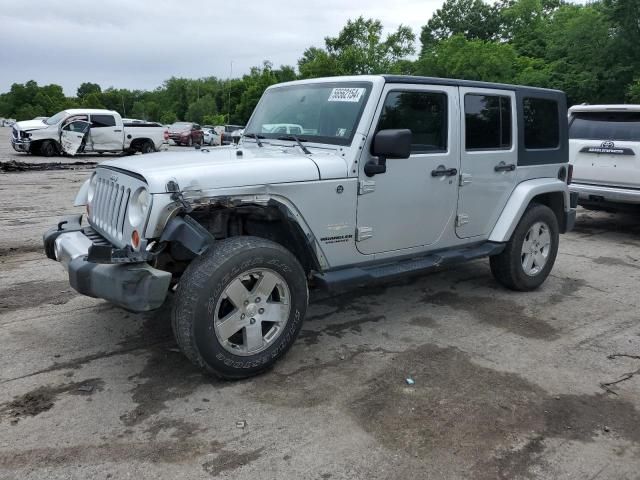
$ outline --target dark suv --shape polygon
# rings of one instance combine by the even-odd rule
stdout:
[[[202,145],[204,134],[200,125],[190,122],[175,122],[169,127],[168,131],[169,139],[173,140],[178,145],[192,146],[194,144]]]

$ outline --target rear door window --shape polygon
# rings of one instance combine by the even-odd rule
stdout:
[[[557,101],[545,98],[525,97],[523,101],[524,131],[524,141],[526,149],[549,149],[558,148],[560,143],[559,108]]]
[[[96,115],[91,115],[91,122],[93,128],[98,128],[111,127],[116,125],[115,119],[113,115],[103,115],[100,114]]]
[[[640,141],[640,112],[578,112],[573,114],[569,128],[569,138],[574,139],[599,140]]]
[[[466,150],[491,150],[510,149],[512,142],[512,128],[511,99],[506,96],[475,94],[466,94],[464,98],[465,124],[465,144]]]

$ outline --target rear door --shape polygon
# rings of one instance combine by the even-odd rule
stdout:
[[[633,187],[638,188],[640,184],[640,112],[628,111],[602,111],[598,112],[576,112],[571,115],[569,126],[569,141],[570,161],[574,166],[573,179],[574,183],[583,183],[608,186]]]
[[[117,125],[115,116],[111,114],[91,114],[90,117],[91,124],[90,139],[94,151],[119,151],[123,149],[124,134],[122,125]]]
[[[488,235],[503,209],[516,183],[517,151],[516,107],[515,92],[506,90],[486,89],[460,87],[461,118],[461,169],[456,230],[458,237],[465,238]]]

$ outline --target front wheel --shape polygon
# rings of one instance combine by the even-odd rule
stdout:
[[[186,144],[189,148],[190,147],[194,144],[193,143],[192,137],[189,137]]]
[[[557,255],[559,240],[559,230],[556,216],[550,208],[544,205],[534,203],[527,208],[506,247],[503,252],[490,258],[490,264],[492,273],[498,282],[510,289],[520,291],[528,291],[536,289],[545,281],[553,266]]]
[[[39,152],[42,156],[47,157],[51,157],[56,156],[58,152],[56,147],[53,141],[47,140],[43,142],[42,142],[39,149]]]
[[[273,242],[255,237],[233,237],[217,243],[207,252],[193,261],[182,276],[177,291],[173,313],[172,324],[177,343],[185,355],[195,364],[220,377],[231,379],[245,378],[260,373],[274,364],[293,344],[301,328],[308,301],[308,292],[305,272],[298,261],[288,250]]]

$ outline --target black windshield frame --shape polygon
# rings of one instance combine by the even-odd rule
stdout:
[[[281,92],[286,89],[319,88],[364,88],[360,107],[354,120],[353,127],[349,136],[340,137],[338,136],[327,136],[304,133],[297,135],[302,141],[307,141],[311,143],[315,143],[345,146],[349,146],[352,142],[362,118],[363,113],[368,101],[373,87],[373,83],[368,81],[344,81],[340,82],[324,82],[304,83],[292,85],[285,85],[268,89],[263,95],[255,109],[245,129],[245,134],[257,134],[266,139],[274,140],[286,134],[256,131],[253,124],[255,121],[256,115],[268,96],[274,92]]]

